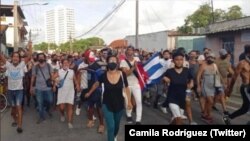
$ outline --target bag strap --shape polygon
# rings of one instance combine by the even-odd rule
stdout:
[[[125,88],[124,80],[122,72],[120,72],[123,84],[123,88]]]
[[[45,81],[47,81],[44,74],[39,65],[38,64],[38,68],[42,74],[43,77]]]
[[[64,77],[64,81],[65,80],[67,76],[69,71],[68,70]]]
[[[133,73],[138,79],[139,77],[138,72],[135,70],[134,69]],[[128,61],[130,60],[125,59],[125,60],[130,68],[131,70],[132,66],[130,62]]]

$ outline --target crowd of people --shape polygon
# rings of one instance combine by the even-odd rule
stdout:
[[[30,106],[31,101],[33,101],[38,114],[37,125],[45,121],[47,116],[51,117],[55,108],[60,114],[61,123],[67,121],[68,128],[73,129],[73,115],[79,116],[84,104],[88,105],[86,109],[87,127],[92,128],[96,117],[99,121],[98,132],[103,134],[106,128],[108,141],[115,141],[118,134],[121,118],[126,112],[127,123],[132,124],[141,125],[143,117],[143,103],[152,104],[154,108],[159,108],[165,113],[170,110],[172,117],[170,122],[175,125],[179,125],[183,124],[183,119],[188,119],[190,125],[197,125],[192,115],[192,100],[198,100],[200,105],[201,117],[207,124],[213,124],[213,115],[212,111],[215,107],[216,101],[221,104],[223,111],[223,119],[226,124],[230,124],[230,120],[235,118],[245,113],[249,110],[250,100],[249,90],[250,72],[250,45],[246,45],[244,53],[240,57],[240,61],[236,67],[232,66],[230,52],[224,49],[219,50],[219,57],[216,57],[212,50],[208,48],[204,48],[203,52],[193,50],[187,53],[184,48],[178,48],[172,51],[166,50],[162,51],[160,55],[160,62],[166,71],[162,76],[160,81],[147,87],[142,91],[140,87],[137,70],[136,68],[138,63],[146,63],[154,53],[135,49],[132,45],[118,51],[107,47],[97,51],[87,50],[81,54],[76,53],[70,54],[59,53],[48,55],[44,53],[39,53],[22,50],[15,52],[8,58],[1,54],[0,57],[0,77],[2,87],[1,92],[6,93],[13,120],[12,126],[17,128],[17,133],[22,133],[23,109],[25,105]],[[242,108],[231,114],[227,111],[226,99],[230,97],[233,87],[239,74],[242,79],[242,85],[240,90],[243,100]],[[165,98],[164,102],[159,104],[160,98]],[[132,117],[132,111],[135,111],[135,118]]]

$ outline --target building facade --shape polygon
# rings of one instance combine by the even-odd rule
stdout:
[[[171,51],[179,47],[183,47],[188,52],[192,51],[190,50],[195,50],[202,51],[205,46],[205,36],[204,36],[200,34],[183,34],[176,32],[178,31],[167,30],[165,31],[163,31],[145,34],[139,35],[139,39],[138,37],[139,43],[139,49],[141,49],[152,52],[156,51],[160,51],[165,50],[167,49]],[[128,43],[126,44],[131,45],[129,44],[134,45],[135,43],[135,36],[133,35],[134,36],[129,36],[125,37],[125,41],[126,39]]]
[[[25,35],[28,33],[25,27],[26,25],[27,27],[27,22],[23,21],[25,20],[25,17],[21,8],[19,7],[21,6],[17,6],[17,35],[15,40],[14,35],[14,17],[13,13],[14,7],[13,5],[1,5],[1,10],[0,14],[1,18],[1,25],[4,26],[8,26],[8,27],[4,34],[5,38],[2,38],[1,46],[2,50],[3,51],[7,54],[8,54],[14,51],[15,43],[16,41],[16,48],[25,48],[27,45],[26,39]]]
[[[54,43],[58,45],[59,45],[68,41],[73,37],[75,36],[75,25],[74,10],[69,8],[66,8],[62,6],[59,6],[54,9],[46,12],[45,17],[45,41],[49,43]]]
[[[236,66],[239,61],[239,57],[242,52],[244,51],[244,47],[246,44],[250,44],[250,17],[245,17],[239,19],[220,22],[219,22],[209,25],[206,29],[206,47],[211,48],[218,56],[218,51],[222,48],[226,49],[231,55],[231,61],[232,65]]]

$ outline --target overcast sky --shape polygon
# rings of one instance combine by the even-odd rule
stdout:
[[[76,28],[76,36],[83,34],[96,24],[116,6],[121,0],[18,0],[24,12],[27,21],[29,25],[28,29],[32,29],[33,34],[32,34],[34,42],[36,43],[44,41],[44,15],[45,11],[50,10],[59,5],[63,5],[66,7],[72,8],[75,10]],[[212,0],[139,0],[139,33],[141,34],[166,30],[177,29],[175,28],[184,24],[184,20],[187,16],[191,14],[202,4],[210,2]],[[107,44],[117,39],[121,39],[128,35],[135,35],[135,0],[127,0],[117,12],[112,17],[107,20],[102,24],[95,30],[89,34],[81,38],[85,38],[93,36],[97,36],[103,38]],[[250,0],[214,0],[214,8],[220,8],[226,10],[233,5],[238,5],[241,7],[244,14],[250,16]],[[43,3],[47,2],[50,4],[42,6],[36,5],[25,6],[26,4],[39,3]],[[2,4],[12,4],[14,0],[2,0]]]

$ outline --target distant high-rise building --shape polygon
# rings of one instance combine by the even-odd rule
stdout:
[[[58,45],[59,45],[66,42],[70,40],[71,37],[74,37],[75,33],[75,25],[74,10],[69,8],[66,8],[62,6],[59,6],[54,9],[46,12],[45,17],[45,41],[49,43],[55,43]]]

